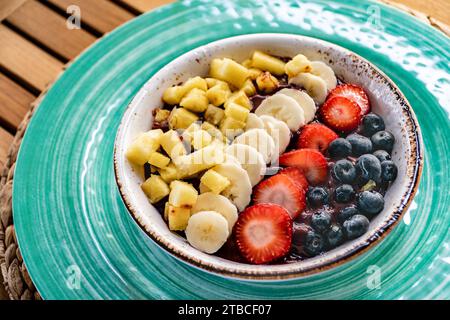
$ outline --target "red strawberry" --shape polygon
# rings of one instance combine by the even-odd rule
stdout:
[[[306,202],[305,191],[300,187],[290,178],[286,175],[281,174],[277,174],[258,184],[253,193],[253,200],[255,204],[268,203],[276,204],[281,206],[287,210],[292,218],[295,219],[306,206]]]
[[[279,159],[279,163],[284,166],[292,167],[296,167],[300,169],[305,175],[309,183],[316,185],[322,183],[326,181],[328,176],[328,166],[326,158],[318,150],[312,149],[299,149],[282,154]]]
[[[290,167],[288,168],[284,168],[278,173],[286,175],[293,180],[294,183],[301,188],[306,192],[308,188],[308,182],[305,176],[300,169],[294,167]]]
[[[297,143],[298,148],[306,148],[317,149],[323,153],[327,150],[329,144],[334,140],[338,138],[338,135],[333,131],[327,127],[318,123],[314,123],[304,126],[299,136]]]
[[[284,256],[288,253],[291,247],[292,239],[292,221],[287,211],[283,208],[275,204],[258,204],[248,208],[240,214],[237,222],[235,226],[236,238],[236,242],[240,252],[245,259],[251,263],[258,264],[268,263]]]
[[[361,113],[360,109],[356,103],[344,97],[336,96],[327,100],[320,109],[320,114],[322,119],[324,123],[333,129],[339,131],[348,132],[356,129],[361,121]]]
[[[338,86],[329,93],[328,99],[337,96],[345,97],[354,102],[359,106],[361,110],[361,114],[364,115],[370,112],[370,104],[369,99],[365,91],[359,86],[352,84],[344,84]]]

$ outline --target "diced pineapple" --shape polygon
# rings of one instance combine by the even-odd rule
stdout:
[[[191,143],[193,135],[193,133],[201,129],[199,122],[194,122],[187,128],[186,128],[182,134],[182,137],[183,141],[187,141],[187,142]]]
[[[262,73],[263,73],[263,71],[259,69],[255,68],[250,68],[249,71],[249,78],[252,80],[256,80],[258,76]]]
[[[270,93],[277,89],[279,85],[279,82],[277,78],[276,78],[268,72],[267,71],[263,73],[255,80],[259,89],[260,90],[266,93]]]
[[[252,57],[252,67],[260,69],[266,71],[268,71],[273,74],[278,75],[283,75],[285,72],[285,63],[281,60],[277,58],[267,54],[260,51],[255,51]]]
[[[227,105],[231,103],[235,103],[244,107],[250,110],[252,109],[252,104],[245,92],[241,91],[237,91],[230,96],[225,103],[224,107],[227,108]]]
[[[220,83],[227,84],[226,82],[213,78],[206,78],[205,80],[207,84],[208,88],[209,89],[215,86]]]
[[[206,81],[206,80],[198,76],[196,76],[196,77],[188,79],[183,85],[183,89],[184,88],[186,93],[190,91],[195,88],[204,91],[206,91],[208,88]]]
[[[207,90],[206,97],[208,98],[209,102],[216,106],[219,106],[225,103],[225,102],[229,97],[231,95],[231,91],[228,85],[224,81],[219,83]]]
[[[170,157],[171,159],[175,159],[180,156],[184,155],[187,153],[182,141],[181,141],[180,137],[177,132],[173,130],[170,130],[166,132],[161,136],[160,141],[162,147]]]
[[[168,120],[169,122],[169,127],[172,129],[185,129],[198,120],[199,118],[197,115],[191,112],[184,108],[174,108],[171,112],[171,113]]]
[[[179,105],[185,108],[194,112],[203,112],[205,111],[207,107],[209,102],[205,92],[200,89],[196,88],[194,88],[185,95],[182,99]]]
[[[220,129],[223,134],[230,140],[235,139],[233,138],[241,133],[242,133],[246,125],[246,123],[235,119],[231,117],[225,117],[220,126]]]
[[[245,93],[248,97],[255,95],[256,93],[256,89],[254,85],[252,80],[250,79],[248,79],[245,83],[241,89],[241,91]]]
[[[210,73],[212,77],[225,81],[234,86],[238,88],[242,87],[244,83],[249,76],[248,69],[236,62],[227,58],[222,59],[213,59],[211,66]]]
[[[194,148],[194,149],[198,150],[203,148],[207,146],[211,143],[212,139],[211,135],[206,131],[202,130],[198,130],[193,133],[192,139],[191,143]]]
[[[179,171],[177,168],[174,163],[169,163],[166,167],[159,169],[158,170],[159,173],[161,177],[165,182],[169,183],[173,181],[174,180],[181,179],[183,178],[179,175]]]
[[[170,190],[168,185],[160,176],[156,175],[151,175],[141,186],[141,187],[144,192],[148,197],[151,203],[153,204],[158,202],[169,194]]]
[[[252,61],[251,59],[247,59],[245,60],[241,63],[244,67],[249,68],[253,67],[252,66]]]
[[[234,119],[242,122],[246,122],[247,120],[248,115],[250,112],[250,110],[235,103],[228,103],[227,106],[225,110],[225,115],[226,117],[230,117]]]
[[[170,182],[170,186],[169,203],[172,205],[177,207],[190,208],[195,204],[197,200],[198,194],[197,190],[190,184],[186,182],[178,180]]]
[[[304,73],[312,71],[312,67],[311,63],[305,55],[299,54],[286,64],[285,68],[285,72],[290,78],[296,76],[300,73]]]
[[[165,168],[170,162],[170,158],[169,158],[158,152],[152,152],[148,161],[148,163],[158,168]]]
[[[212,144],[187,155],[182,156],[177,158],[174,162],[178,169],[186,174],[186,176],[191,176],[201,171],[208,169],[217,164],[223,162],[224,155],[222,154],[224,153],[223,149],[219,148],[218,149],[216,145]]]
[[[170,114],[170,110],[164,109],[160,109],[158,108],[155,113],[154,120],[156,122],[162,122],[167,120]]]
[[[208,122],[203,122],[201,126],[201,128],[209,133],[214,139],[222,142],[226,142],[226,138],[224,137],[222,133],[217,127],[212,124]]]
[[[181,100],[185,94],[185,91],[183,87],[179,86],[174,86],[166,89],[163,94],[163,101],[168,104],[170,105],[174,105],[179,104]]]
[[[160,139],[164,132],[160,129],[155,129],[141,134],[136,138],[128,148],[126,152],[126,156],[129,161],[138,165],[144,165],[148,161],[150,156],[152,152],[158,150],[160,143]]]
[[[188,222],[189,219],[191,215],[191,209],[189,208],[181,207],[177,207],[170,204],[169,203],[167,210],[167,217],[169,225],[169,229],[173,231],[182,231],[186,229]]]
[[[204,116],[205,120],[206,120],[212,124],[218,126],[222,120],[224,116],[224,110],[220,108],[213,105],[209,105],[205,112]]]
[[[169,207],[170,206],[169,202],[166,202],[164,208],[164,220],[167,221],[168,221],[168,217]]]
[[[200,182],[207,187],[213,192],[217,194],[219,194],[226,188],[230,185],[230,181],[228,179],[212,169],[206,171],[204,175],[201,177]]]

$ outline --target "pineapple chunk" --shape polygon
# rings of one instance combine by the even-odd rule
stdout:
[[[239,91],[234,93],[226,100],[224,107],[227,108],[227,105],[231,103],[235,103],[244,107],[250,110],[252,109],[252,104],[247,95],[243,91]]]
[[[205,80],[207,84],[208,88],[209,89],[219,84],[223,85],[224,84],[229,85],[225,82],[214,78],[206,78]]]
[[[250,68],[249,71],[249,78],[252,80],[256,80],[258,76],[262,73],[263,73],[263,71],[259,69],[255,68]]]
[[[171,113],[168,120],[169,122],[169,127],[172,129],[185,129],[198,120],[199,118],[197,115],[191,112],[184,108],[174,108],[171,112]]]
[[[144,165],[149,159],[150,155],[158,149],[160,145],[160,139],[164,132],[160,129],[155,129],[141,134],[136,138],[128,148],[126,152],[126,156],[129,161],[138,165]]]
[[[174,105],[179,104],[181,100],[185,94],[185,91],[183,87],[179,86],[174,86],[166,89],[163,94],[163,98],[162,98],[164,102],[170,105]]]
[[[187,142],[191,143],[193,135],[193,133],[199,130],[201,130],[201,128],[198,122],[193,122],[189,127],[185,129],[182,135],[183,141],[187,141]]]
[[[246,122],[247,120],[248,115],[250,112],[250,110],[235,103],[229,103],[226,108],[225,111],[225,115],[226,117],[230,117],[234,119],[242,122]]]
[[[188,222],[189,219],[191,215],[191,209],[189,208],[181,207],[177,207],[170,204],[169,203],[167,210],[167,218],[169,225],[169,229],[173,231],[182,231],[186,229]]]
[[[286,64],[285,68],[285,72],[290,78],[296,76],[300,73],[306,73],[311,71],[312,67],[311,63],[305,55],[299,54]]]
[[[252,96],[256,94],[256,89],[251,79],[248,79],[245,83],[241,90],[243,92],[248,96]]]
[[[192,139],[191,143],[194,148],[194,149],[198,150],[203,148],[210,144],[212,142],[212,138],[210,134],[206,131],[202,130],[198,130],[193,133]]]
[[[252,67],[260,69],[266,71],[268,71],[273,74],[278,75],[283,75],[285,72],[285,66],[286,64],[281,60],[277,58],[267,54],[260,51],[255,51],[252,58]]]
[[[247,59],[245,60],[241,63],[244,67],[249,68],[253,67],[252,66],[252,61],[251,59]]]
[[[152,152],[148,161],[151,165],[156,167],[159,168],[165,168],[170,162],[170,158],[169,158],[158,152]]]
[[[199,90],[201,89],[193,88],[188,94],[184,96],[180,103],[180,106],[185,108],[194,112],[203,112],[205,111],[207,107],[209,102],[207,97],[205,91]]]
[[[212,169],[209,170],[205,172],[205,173],[199,181],[213,192],[217,194],[219,194],[226,188],[230,185],[230,181],[228,179]]]
[[[231,117],[225,117],[220,126],[220,129],[223,134],[230,140],[235,139],[233,138],[241,133],[242,133],[246,125],[246,123],[235,119]]]
[[[179,157],[174,161],[177,168],[186,174],[186,176],[191,176],[199,172],[210,168],[218,163],[222,163],[224,158],[223,149],[219,148],[214,144],[212,144],[190,154]]]
[[[197,77],[191,78],[185,82],[182,86],[185,91],[185,94],[189,92],[194,89],[198,89],[204,91],[206,91],[208,88],[206,80],[198,76]]]
[[[220,108],[213,105],[209,105],[205,112],[204,117],[207,121],[214,125],[219,125],[223,118],[225,114],[223,109]]]
[[[225,81],[230,84],[238,88],[242,87],[246,80],[249,76],[249,72],[247,68],[232,60],[227,58],[222,59],[214,59],[211,63],[210,73],[212,77],[221,80]]]
[[[161,177],[165,182],[169,183],[173,181],[174,180],[180,179],[182,178],[179,173],[179,171],[175,165],[174,163],[169,163],[166,167],[159,169],[158,170],[159,173]]]
[[[170,206],[169,202],[166,202],[164,208],[164,220],[167,221],[168,221],[168,217],[169,207]]]
[[[279,83],[278,79],[273,76],[268,72],[263,72],[256,80],[256,82],[259,89],[260,90],[266,93],[270,93],[277,89],[279,85]]]
[[[221,131],[215,126],[208,122],[203,122],[201,126],[202,129],[206,131],[216,140],[223,142],[227,142]]]
[[[160,176],[156,175],[151,175],[141,186],[141,187],[144,192],[148,197],[151,203],[153,204],[158,202],[169,194],[170,190],[168,185]]]
[[[229,87],[225,82],[221,82],[212,87],[207,91],[206,96],[208,98],[209,102],[216,106],[219,106],[225,103],[225,102],[231,94],[231,91]]]
[[[198,194],[197,190],[190,184],[186,182],[178,180],[170,182],[170,186],[169,203],[176,207],[188,208],[189,209],[195,204],[197,200]]]
[[[166,132],[161,136],[160,141],[162,147],[170,157],[172,159],[176,159],[177,157],[185,155],[187,153],[182,141],[181,141],[180,137],[177,132],[173,130],[170,130]]]
[[[170,110],[164,109],[159,109],[159,107],[156,111],[154,119],[155,122],[162,122],[168,120],[170,114]]]

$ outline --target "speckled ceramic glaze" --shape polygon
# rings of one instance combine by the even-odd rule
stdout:
[[[47,299],[174,299],[178,298],[193,299],[409,299],[450,298],[450,261],[449,216],[450,195],[447,191],[450,180],[450,122],[449,39],[437,31],[404,13],[372,1],[347,0],[307,1],[292,0],[280,1],[207,1],[193,0],[179,2],[139,17],[114,31],[98,42],[77,59],[53,86],[34,115],[22,144],[15,170],[13,201],[15,228],[20,249],[31,277],[41,295]],[[220,39],[243,34],[268,32],[298,34],[328,41],[346,48],[367,59],[388,75],[406,96],[416,114],[423,136],[425,162],[420,186],[409,208],[389,235],[380,243],[351,261],[309,276],[280,281],[244,281],[215,275],[182,262],[157,245],[136,223],[128,212],[116,185],[113,167],[114,139],[127,106],[139,90],[158,70],[188,51]]]
[[[115,167],[118,186],[125,203],[130,212],[142,228],[162,247],[183,261],[220,275],[256,280],[281,279],[296,277],[320,271],[344,262],[373,245],[384,236],[401,217],[408,207],[417,188],[422,169],[421,134],[414,114],[406,99],[393,82],[368,62],[357,55],[341,47],[319,40],[303,36],[272,33],[274,34],[256,34],[240,36],[214,42],[193,50],[183,55],[163,68],[150,79],[137,94],[126,111],[118,131],[115,146]],[[322,255],[296,263],[272,265],[253,265],[234,262],[212,255],[206,254],[190,246],[185,239],[178,234],[171,232],[159,212],[151,205],[140,187],[143,180],[142,171],[135,171],[127,160],[125,155],[127,148],[138,134],[150,130],[152,126],[151,114],[154,108],[162,107],[162,96],[165,89],[198,75],[207,77],[211,59],[218,57],[228,57],[240,62],[246,59],[257,49],[277,56],[292,57],[301,52],[311,60],[323,61],[332,67],[337,77],[345,82],[358,84],[367,90],[373,111],[382,116],[386,124],[386,128],[394,134],[396,142],[392,155],[393,160],[398,166],[400,178],[394,182],[385,197],[385,208],[371,223],[368,232],[363,236]]]

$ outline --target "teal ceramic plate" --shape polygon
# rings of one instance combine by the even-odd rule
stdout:
[[[450,120],[449,38],[401,11],[374,2],[352,1],[211,1],[185,0],[143,15],[112,32],[80,56],[51,88],[32,119],[20,150],[14,181],[13,206],[18,242],[31,277],[42,296],[47,299],[101,299],[151,298],[155,299],[246,298],[373,299],[450,298],[450,195],[447,188],[450,183]],[[113,163],[113,148],[116,131],[126,106],[144,82],[169,61],[191,49],[215,40],[235,35],[260,32],[275,32],[301,34],[319,38],[346,47],[371,61],[395,81],[411,103],[421,125],[425,148],[425,164],[421,185],[413,203],[402,221],[382,243],[351,262],[322,273],[303,278],[280,282],[245,282],[218,277],[184,264],[163,251],[144,234],[131,218],[122,202],[114,180]]]

